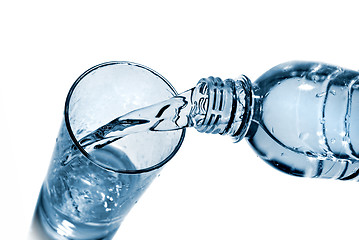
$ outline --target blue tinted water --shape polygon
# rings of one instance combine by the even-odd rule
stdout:
[[[191,118],[189,116],[192,109],[191,96],[193,89],[191,89],[178,96],[176,96],[162,102],[130,112],[113,120],[90,133],[80,139],[79,143],[87,152],[91,152],[93,150],[102,148],[128,135],[148,131],[169,131],[181,129],[192,125]],[[69,162],[71,159],[71,155],[68,160]]]
[[[143,192],[156,176],[156,171],[139,175],[133,174],[120,174],[114,171],[110,171],[97,165],[80,154],[74,155],[68,164],[64,165],[59,159],[63,158],[63,154],[69,154],[66,144],[57,144],[48,176],[41,192],[38,207],[39,216],[43,224],[49,235],[56,239],[62,239],[61,236],[65,236],[65,239],[101,239],[105,236],[109,237],[115,233],[121,222],[131,208],[137,201]],[[92,157],[103,165],[113,169],[136,169],[127,155],[120,150],[110,146],[106,146],[102,148],[94,150],[90,153]],[[60,134],[60,138],[68,136]],[[61,139],[57,140],[61,143]]]
[[[55,238],[62,239],[61,236],[72,239],[101,239],[104,235],[110,239],[119,226],[123,219],[147,187],[157,175],[160,169],[156,169],[138,174],[123,173],[123,171],[136,171],[136,167],[128,156],[121,150],[111,145],[111,143],[131,134],[149,131],[167,131],[180,129],[189,125],[187,116],[191,105],[186,100],[186,96],[191,95],[191,90],[181,96],[177,96],[163,102],[125,114],[125,115],[115,119],[80,139],[79,143],[86,152],[86,157],[72,142],[65,126],[62,126],[53,155],[51,166],[41,192],[38,207],[39,216],[48,234]]]

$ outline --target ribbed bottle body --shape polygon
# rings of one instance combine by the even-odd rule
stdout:
[[[275,66],[253,83],[254,102],[252,119],[249,130],[246,136],[247,140],[261,158],[276,168],[291,175],[313,177],[332,178],[346,180],[359,178],[359,72],[344,69],[322,63],[306,62],[291,62]]]

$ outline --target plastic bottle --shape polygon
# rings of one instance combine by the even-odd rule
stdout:
[[[276,66],[265,73],[256,81],[252,84],[248,78],[243,76],[238,79],[231,79],[223,80],[212,77],[200,80],[193,92],[192,101],[195,111],[192,112],[193,126],[200,132],[229,135],[238,141],[244,137],[262,159],[275,168],[289,174],[297,176],[328,178],[346,180],[359,178],[359,72],[321,63],[311,62],[290,62]]]

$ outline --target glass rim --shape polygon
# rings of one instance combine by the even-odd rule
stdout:
[[[111,172],[129,174],[136,174],[148,172],[155,170],[160,168],[173,158],[173,157],[177,152],[181,146],[183,142],[186,130],[185,128],[179,130],[182,130],[181,136],[177,144],[172,152],[163,160],[158,163],[148,167],[140,169],[132,170],[117,170],[104,166],[100,164],[96,161],[92,160],[89,154],[85,150],[79,143],[74,134],[72,130],[69,118],[69,106],[70,100],[75,89],[82,79],[86,76],[91,72],[102,67],[119,64],[122,65],[128,65],[137,67],[142,68],[152,73],[161,79],[173,92],[176,96],[178,94],[174,87],[169,83],[167,79],[155,71],[143,65],[127,61],[112,61],[108,62],[104,62],[90,68],[80,75],[73,84],[70,89],[66,98],[65,105],[64,114],[65,124],[68,132],[72,140],[75,145],[80,151],[82,155],[92,163],[99,167]]]

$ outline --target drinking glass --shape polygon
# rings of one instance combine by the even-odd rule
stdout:
[[[112,239],[124,218],[162,168],[177,152],[184,138],[185,130],[154,132],[149,131],[129,135],[102,148],[89,153],[79,144],[79,140],[83,137],[116,118],[126,113],[170,98],[177,94],[175,90],[166,79],[154,71],[144,66],[129,62],[107,62],[91,68],[81,75],[71,87],[66,100],[64,117],[56,143],[48,173],[41,189],[34,220],[39,232],[43,235],[55,239]]]

